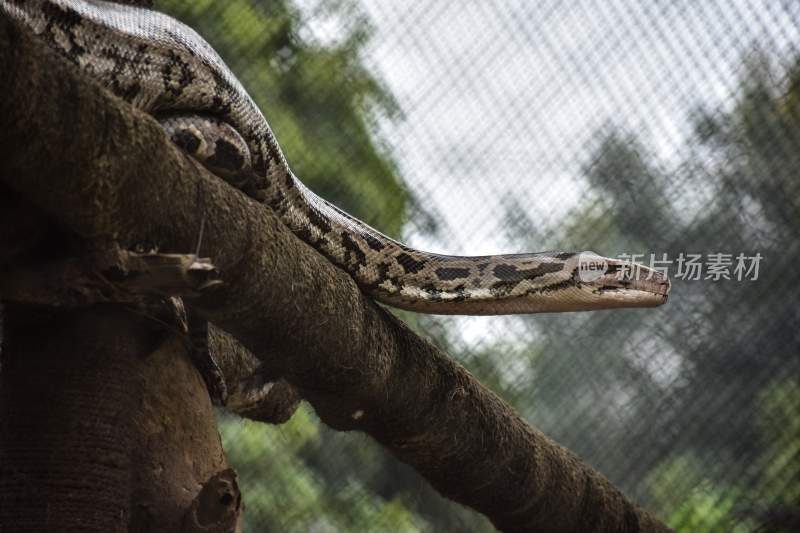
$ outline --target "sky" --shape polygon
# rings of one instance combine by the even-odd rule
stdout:
[[[635,132],[667,166],[686,150],[690,133],[689,112],[697,106],[725,107],[731,105],[744,55],[758,47],[786,58],[788,49],[800,47],[800,1],[704,1],[642,2],[622,1],[532,2],[527,0],[442,2],[436,1],[360,0],[376,30],[365,55],[365,63],[385,80],[406,115],[402,122],[382,121],[382,134],[392,148],[404,179],[426,206],[447,222],[438,240],[417,233],[412,220],[407,231],[410,242],[437,252],[475,254],[530,251],[504,239],[502,199],[512,195],[537,224],[557,223],[586,193],[581,174],[599,129],[610,124]]]

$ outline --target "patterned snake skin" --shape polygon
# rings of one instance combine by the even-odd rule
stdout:
[[[414,250],[385,236],[312,193],[293,175],[267,122],[251,98],[211,46],[192,29],[165,15],[151,10],[96,0],[0,0],[0,12],[17,20],[85,73],[122,99],[160,119],[174,141],[222,177],[269,206],[294,233],[351,276],[366,294],[385,304],[414,311],[445,314],[504,314],[591,310],[620,307],[652,307],[666,302],[670,285],[663,273],[589,253],[552,252],[474,257],[445,256]]]

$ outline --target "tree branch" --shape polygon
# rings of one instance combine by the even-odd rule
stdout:
[[[189,303],[199,314],[231,334],[262,361],[263,366],[298,389],[325,422],[334,428],[367,432],[428,479],[442,494],[486,514],[498,528],[510,531],[661,531],[667,528],[632,503],[598,473],[519,418],[506,403],[482,386],[468,372],[363,295],[350,278],[289,232],[273,213],[206,171],[171,145],[155,121],[80,77],[71,67],[5,22],[0,29],[0,112],[0,179],[77,236],[94,242],[113,241],[128,249],[156,249],[167,254],[193,252],[202,218],[207,220],[201,254],[213,260],[224,286]]]
[[[32,206],[17,193],[0,184],[0,294],[4,301],[61,308],[78,308],[100,303],[125,303],[164,322],[166,329],[177,329],[186,333],[187,323],[184,308],[179,299],[164,296],[180,294],[184,296],[210,290],[217,284],[216,271],[207,259],[198,258],[191,254],[139,254],[120,249],[113,243],[104,249],[87,252],[80,247],[77,256],[73,246],[68,250],[54,243],[64,239],[64,235],[50,227],[46,216]],[[226,332],[210,324],[207,333],[207,349],[222,371],[227,391],[226,407],[237,414],[258,421],[283,424],[295,412],[300,400],[297,391],[282,379],[275,383],[257,358]],[[48,258],[42,262],[40,249],[49,251]]]

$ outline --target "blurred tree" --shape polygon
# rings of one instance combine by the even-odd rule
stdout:
[[[797,235],[800,219],[800,60],[785,72],[776,71],[765,54],[747,56],[739,95],[734,108],[694,111],[695,137],[687,159],[665,170],[637,138],[608,126],[598,133],[600,146],[583,169],[591,192],[560,233],[546,234],[549,244],[614,254],[622,252],[665,253],[673,261],[682,253],[731,253],[734,266],[737,254],[763,256],[757,280],[737,281],[731,266],[732,280],[674,280],[669,303],[656,314],[632,310],[586,315],[536,317],[528,322],[539,336],[532,349],[528,405],[517,405],[532,421],[564,445],[576,451],[630,494],[639,498],[681,531],[749,531],[760,509],[797,504],[800,481],[792,465],[800,460],[800,409],[795,387],[800,373],[800,274],[794,263],[800,249]],[[522,221],[516,239],[530,235],[528,224]],[[514,205],[509,220],[520,217]],[[616,443],[614,450],[599,443]]]

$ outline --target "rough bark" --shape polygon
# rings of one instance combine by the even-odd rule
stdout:
[[[0,531],[11,533],[51,531],[142,532],[177,532],[206,483],[228,469],[215,424],[212,408],[201,379],[188,360],[182,338],[167,334],[154,322],[118,305],[104,305],[80,310],[60,311],[11,305],[5,310],[2,370],[0,374]],[[210,502],[204,524],[234,520],[227,505],[223,508]]]
[[[74,70],[33,44],[6,24],[0,33],[0,98],[0,179],[82,240],[114,240],[130,250],[140,246],[183,254],[194,249],[202,218],[206,220],[202,251],[219,270],[224,286],[211,295],[188,302],[197,312],[237,338],[275,376],[282,377],[301,392],[325,422],[336,429],[365,431],[428,479],[442,494],[486,514],[498,528],[509,531],[666,531],[656,519],[629,501],[601,475],[519,418],[509,406],[448,357],[360,293],[351,279],[286,230],[273,213],[213,176],[171,146],[155,121],[75,75]]]
[[[84,307],[98,303],[126,302],[136,307],[146,307],[165,319],[169,327],[187,331],[187,320],[182,303],[169,295],[189,295],[211,290],[217,285],[216,271],[206,258],[199,258],[191,254],[141,254],[119,249],[114,243],[106,249],[87,251],[52,225],[44,215],[29,204],[17,193],[0,184],[0,294],[3,300],[61,308]],[[227,390],[227,408],[237,414],[254,420],[276,424],[284,422],[294,413],[300,402],[298,392],[283,380],[273,381],[259,360],[230,335],[212,325],[208,330],[206,347],[211,354],[211,359],[194,351],[195,361],[202,366],[213,360],[219,365]],[[200,368],[214,399],[220,399],[215,390],[217,375]]]

